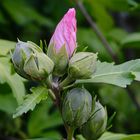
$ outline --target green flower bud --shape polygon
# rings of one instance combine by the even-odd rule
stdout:
[[[12,56],[12,61],[14,65],[14,67],[17,73],[23,77],[27,79],[36,80],[42,80],[44,79],[52,72],[54,65],[52,61],[48,56],[44,54],[40,47],[33,43],[28,41],[27,43],[25,42],[18,41],[18,44],[17,42],[16,47]]]
[[[96,102],[95,105],[95,109],[93,115],[82,127],[82,133],[84,137],[88,140],[96,140],[105,132],[107,124],[107,113],[106,108],[105,108],[98,102]]]
[[[75,88],[71,90],[66,94],[66,95],[63,101],[62,108],[62,116],[65,123],[69,126],[75,128],[77,128],[84,124],[89,118],[91,114],[92,106],[92,98],[90,94],[86,89],[79,88]]]
[[[79,79],[83,79],[90,78],[90,76],[94,73],[96,66],[97,54],[92,53],[88,52],[78,52],[80,53],[76,53],[70,60],[69,65],[69,74],[72,78]]]

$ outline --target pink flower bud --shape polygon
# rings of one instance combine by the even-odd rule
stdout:
[[[76,47],[76,33],[77,29],[76,24],[76,20],[75,16],[76,12],[74,8],[70,8],[72,9],[69,9],[67,13],[64,16],[57,26],[53,35],[50,41],[49,46],[53,43],[57,53],[58,51],[59,53],[60,48],[64,45],[65,45],[67,52],[68,56],[71,57]]]

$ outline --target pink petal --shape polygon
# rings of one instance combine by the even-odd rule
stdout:
[[[69,9],[67,13],[64,16],[57,26],[53,35],[50,41],[50,44],[54,43],[55,45],[56,51],[57,53],[64,44],[65,44],[67,52],[69,56],[70,57],[71,57],[76,47],[76,30],[77,32],[76,23],[76,17],[75,19],[76,12],[74,8],[70,8],[72,9]]]

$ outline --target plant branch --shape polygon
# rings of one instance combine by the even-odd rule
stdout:
[[[58,80],[56,77],[54,81],[53,79],[51,90],[52,88],[52,90],[55,95],[56,99],[55,102],[56,100],[56,105],[57,105],[60,111],[61,114],[61,102],[60,91],[59,87]]]
[[[119,63],[119,59],[118,57],[113,51],[108,42],[101,31],[100,30],[96,24],[92,19],[90,15],[88,13],[86,9],[82,3],[83,2],[81,2],[78,0],[74,0],[79,8],[83,15],[86,19],[90,25],[93,30],[101,41],[107,51],[115,62],[115,63]],[[136,107],[139,111],[140,110],[140,106],[136,98],[134,93],[133,92],[130,87],[127,87],[126,89],[128,93],[128,94],[131,99],[133,103]]]

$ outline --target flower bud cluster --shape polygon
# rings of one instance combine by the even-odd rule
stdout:
[[[78,79],[86,79],[90,78],[94,73],[96,69],[97,54],[90,52],[79,52],[75,53],[77,45],[76,40],[76,33],[77,29],[76,26],[75,9],[73,8],[67,12],[57,26],[48,46],[47,54],[45,54],[41,48],[32,42],[26,42],[18,41],[18,42],[12,56],[12,61],[16,72],[23,77],[30,80],[39,81],[43,81],[47,82],[48,86],[51,90],[55,89],[60,92],[63,87],[68,86],[72,82]],[[82,133],[84,137],[88,140],[95,140],[106,130],[107,120],[107,114],[106,110],[100,103],[95,101],[87,90],[83,88],[75,88],[67,92],[67,93],[62,100],[62,115],[64,122],[67,126],[75,129],[81,127]],[[60,95],[58,92],[56,98]],[[52,78],[50,81],[47,79]],[[54,83],[57,81],[59,83]]]
[[[97,54],[96,54],[89,52],[81,52],[75,53],[76,47],[77,47],[76,38],[76,33],[77,29],[76,25],[75,10],[74,8],[71,8],[64,16],[57,26],[49,44],[47,54],[44,53],[40,47],[33,43],[28,41],[28,42],[17,41],[16,47],[12,57],[12,61],[14,65],[16,72],[23,77],[27,79],[39,81],[45,79],[51,74],[58,77],[63,77],[63,75],[67,75],[73,79],[73,80],[86,78],[90,78],[93,73],[94,73],[96,66],[96,64]],[[70,83],[71,81],[67,82]]]
[[[84,137],[88,140],[96,140],[106,131],[107,123],[107,113],[106,108],[103,107],[99,101],[97,103],[96,99],[92,98],[90,94],[86,89],[82,88],[74,88],[67,93],[63,100],[62,109],[62,116],[65,123],[66,124],[72,128],[74,129],[79,128],[81,128],[81,131]]]

